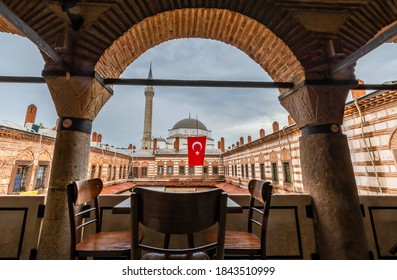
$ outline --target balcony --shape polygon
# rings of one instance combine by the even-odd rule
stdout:
[[[280,260],[303,260],[320,259],[316,247],[316,238],[313,223],[313,208],[311,196],[305,194],[274,194],[272,201],[268,229],[268,245],[267,250],[269,259]],[[45,195],[24,196],[20,195],[0,196],[0,225],[2,229],[2,237],[0,241],[0,259],[22,260],[35,259],[37,252],[39,238],[45,206]],[[397,196],[367,195],[360,195],[360,202],[361,210],[369,251],[369,258],[382,260],[397,259],[397,255],[392,255],[389,251],[397,241],[396,235],[397,229]],[[128,193],[122,194],[101,194],[100,198],[101,212],[103,216],[103,229],[108,230],[115,230],[128,229],[130,225],[129,215],[112,214],[112,207],[128,197]],[[241,194],[229,194],[230,198],[242,206],[244,210],[242,214],[229,213],[227,217],[227,229],[245,230],[249,195]],[[171,238],[171,245],[181,242],[185,242],[185,238]],[[150,242],[161,242],[161,238],[152,235]]]

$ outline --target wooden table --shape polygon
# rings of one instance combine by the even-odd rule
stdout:
[[[115,206],[113,207],[112,212],[114,214],[130,214],[130,197],[127,198]],[[227,201],[227,213],[242,213],[243,211],[242,207],[230,198],[228,196]]]

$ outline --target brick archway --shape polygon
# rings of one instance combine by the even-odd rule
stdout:
[[[200,38],[218,40],[236,47],[245,53],[261,66],[273,80],[287,82],[298,82],[304,79],[304,71],[302,66],[290,49],[280,39],[261,23],[246,16],[229,10],[219,9],[180,9],[161,13],[143,20],[131,28],[105,51],[95,66],[95,70],[104,77],[111,77],[116,78],[136,59],[147,50],[159,44],[172,39],[189,38]]]

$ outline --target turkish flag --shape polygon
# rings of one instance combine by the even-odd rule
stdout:
[[[205,151],[206,145],[206,136],[189,136],[188,138],[187,136],[188,148],[188,165],[191,166],[202,166],[204,162]]]

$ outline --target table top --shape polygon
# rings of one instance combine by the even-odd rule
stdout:
[[[130,197],[129,197],[118,204],[113,207],[112,212],[114,214],[130,214]],[[242,213],[243,211],[242,207],[230,198],[228,196],[227,201],[227,213]]]

